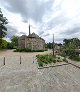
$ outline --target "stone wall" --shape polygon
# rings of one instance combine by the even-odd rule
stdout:
[[[45,48],[45,41],[43,39],[39,38],[28,38],[25,40],[26,46],[26,48],[29,48],[33,50],[44,50]]]
[[[34,50],[44,50],[45,48],[45,40],[44,40],[41,38],[30,38],[28,37],[24,39],[20,39],[19,37],[18,42],[18,48],[28,48]]]
[[[19,37],[18,42],[18,48],[25,48],[25,39],[20,39]]]

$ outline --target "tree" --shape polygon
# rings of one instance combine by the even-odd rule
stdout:
[[[8,48],[7,47],[7,41],[6,40],[2,40],[1,48],[4,49]]]
[[[11,39],[11,43],[15,46],[13,47],[18,47],[18,36],[12,36]]]
[[[47,43],[47,47],[50,49],[52,49],[53,45],[53,43],[49,43],[51,42]]]
[[[4,17],[2,13],[1,8],[0,9],[0,48],[2,43],[2,38],[5,37],[7,29],[5,25],[9,22],[7,21],[6,17]]]
[[[13,43],[8,42],[7,45],[7,49],[13,49],[14,47]]]
[[[80,48],[80,40],[77,38],[74,38],[70,39],[65,39],[63,40],[64,44],[64,48],[67,49],[76,49]]]

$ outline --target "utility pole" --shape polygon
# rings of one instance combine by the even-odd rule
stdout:
[[[53,57],[54,55],[54,33],[53,35]]]

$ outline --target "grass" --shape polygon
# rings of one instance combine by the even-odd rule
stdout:
[[[53,56],[52,54],[47,54],[45,55],[36,55],[37,59],[37,60],[39,67],[43,67],[45,65],[58,62],[62,62],[63,60],[62,61],[60,57]]]

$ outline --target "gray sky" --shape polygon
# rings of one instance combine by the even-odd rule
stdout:
[[[9,39],[12,35],[20,35],[24,34],[28,35],[28,28],[29,22],[31,25],[31,32],[34,32],[46,40],[46,42],[52,42],[52,35],[54,32],[55,38],[55,42],[62,42],[64,38],[69,38],[78,37],[80,40],[80,0],[0,0],[0,8],[1,8],[4,15],[8,20],[9,22],[7,26],[8,30],[7,34],[7,38],[5,39]]]

